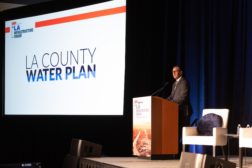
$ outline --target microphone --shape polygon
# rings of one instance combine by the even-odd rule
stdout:
[[[158,89],[154,92],[150,95],[153,96],[159,94],[162,90],[163,92],[163,89],[170,83],[168,81],[166,82],[165,83],[162,87]]]

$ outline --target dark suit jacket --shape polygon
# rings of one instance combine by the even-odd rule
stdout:
[[[172,87],[172,91],[169,97],[167,98],[170,100],[177,103],[181,106],[186,105],[189,103],[189,88],[187,80],[185,78],[181,77],[181,78],[177,83],[176,85],[176,80],[173,84]]]
[[[172,86],[172,90],[170,96],[169,95],[168,100],[172,101],[179,104],[180,114],[182,118],[183,116],[187,118],[191,116],[192,111],[189,99],[189,91],[190,93],[188,81],[183,77],[181,77],[181,78],[176,85],[176,81],[174,82]]]

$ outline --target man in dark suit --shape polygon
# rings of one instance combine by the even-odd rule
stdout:
[[[179,66],[174,66],[172,70],[172,73],[173,77],[175,80],[172,86],[172,90],[170,95],[169,95],[167,99],[176,103],[179,105],[179,137],[180,145],[181,147],[182,130],[182,127],[185,126],[189,126],[190,124],[191,107],[189,99],[189,86],[188,82],[183,76],[183,72]],[[178,150],[181,150],[181,148],[180,146],[180,149]]]

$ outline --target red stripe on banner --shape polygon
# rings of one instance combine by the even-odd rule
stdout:
[[[97,11],[86,13],[75,15],[69,16],[58,18],[47,20],[36,22],[35,25],[36,28],[48,26],[53,25],[69,22],[80,20],[83,20],[97,17],[110,15],[117,14],[121,13],[126,12],[126,6],[121,6],[123,7],[119,7],[108,9]]]
[[[10,27],[6,27],[5,29],[5,33],[9,33],[10,31]]]

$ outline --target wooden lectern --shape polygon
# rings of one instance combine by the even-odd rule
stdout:
[[[179,108],[177,104],[166,99],[155,96],[148,96],[144,97],[133,98],[133,155],[141,157],[144,157],[152,159],[164,159],[168,158],[172,155],[178,154],[178,142],[179,144],[178,135],[178,123],[179,119],[178,116]]]

